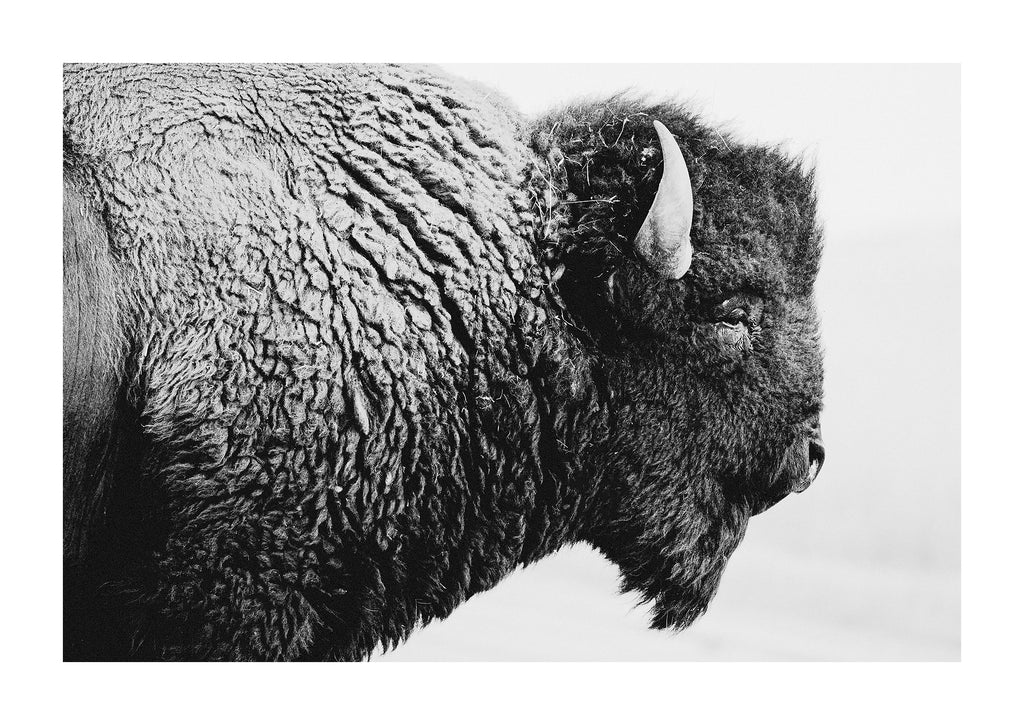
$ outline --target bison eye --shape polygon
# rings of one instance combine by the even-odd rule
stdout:
[[[716,325],[720,328],[728,330],[748,330],[748,324],[746,318],[742,318],[737,316],[717,321]]]
[[[757,295],[745,292],[732,295],[717,305],[714,310],[713,315],[715,322],[725,325],[744,325],[751,328],[760,326],[764,301]]]
[[[727,307],[722,304],[714,317],[714,322],[717,328],[728,337],[733,333],[740,334],[745,333],[749,324],[749,313],[747,309],[739,306],[733,307]]]
[[[745,308],[737,307],[727,313],[721,321],[722,323],[730,325],[746,324],[749,319],[749,313]]]
[[[760,322],[763,306],[761,299],[755,295],[740,293],[732,296],[717,305],[713,314],[714,329],[721,340],[729,347],[749,351],[755,343],[760,334]]]

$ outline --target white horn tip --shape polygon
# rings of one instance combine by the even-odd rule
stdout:
[[[658,270],[662,276],[671,279],[679,279],[688,271],[692,258],[692,249],[689,238],[692,224],[693,206],[692,189],[684,157],[672,133],[659,121],[653,119],[653,125],[658,135],[663,157],[662,177],[653,203],[635,241],[636,248],[652,267]]]

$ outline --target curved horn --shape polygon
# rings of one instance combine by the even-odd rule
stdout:
[[[662,123],[654,121],[663,154],[663,173],[654,201],[634,241],[635,248],[642,258],[665,278],[678,280],[688,271],[692,257],[690,235],[693,213],[693,196],[689,175],[684,158],[674,137]]]

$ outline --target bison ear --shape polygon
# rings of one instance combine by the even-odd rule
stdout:
[[[634,241],[634,247],[642,259],[662,277],[675,280],[683,277],[690,267],[692,252],[690,237],[693,214],[693,194],[688,170],[680,149],[671,132],[659,121],[654,121],[663,156],[663,172],[654,201]]]

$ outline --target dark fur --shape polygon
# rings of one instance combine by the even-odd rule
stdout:
[[[807,441],[821,401],[821,364],[811,292],[819,254],[811,178],[780,153],[727,140],[678,107],[621,99],[576,106],[528,123],[479,88],[419,68],[211,67],[67,68],[65,74],[66,197],[85,201],[104,233],[88,237],[110,263],[68,294],[115,301],[97,308],[95,321],[125,352],[73,370],[92,387],[65,400],[65,444],[86,439],[99,424],[66,414],[85,400],[114,431],[98,522],[76,517],[65,541],[89,528],[89,549],[65,551],[77,606],[65,619],[67,658],[280,659],[364,658],[378,643],[394,647],[419,623],[443,616],[514,569],[572,542],[591,542],[622,568],[624,585],[655,601],[654,625],[683,627],[704,611],[749,517],[779,499],[807,474]],[[698,203],[692,270],[679,282],[662,281],[636,259],[630,245],[656,190],[661,168],[652,118],[674,131],[690,167]],[[739,338],[720,322],[719,302],[738,292],[764,300],[760,329]],[[66,503],[93,496],[96,482],[66,461]],[[65,332],[74,360],[90,344]]]

